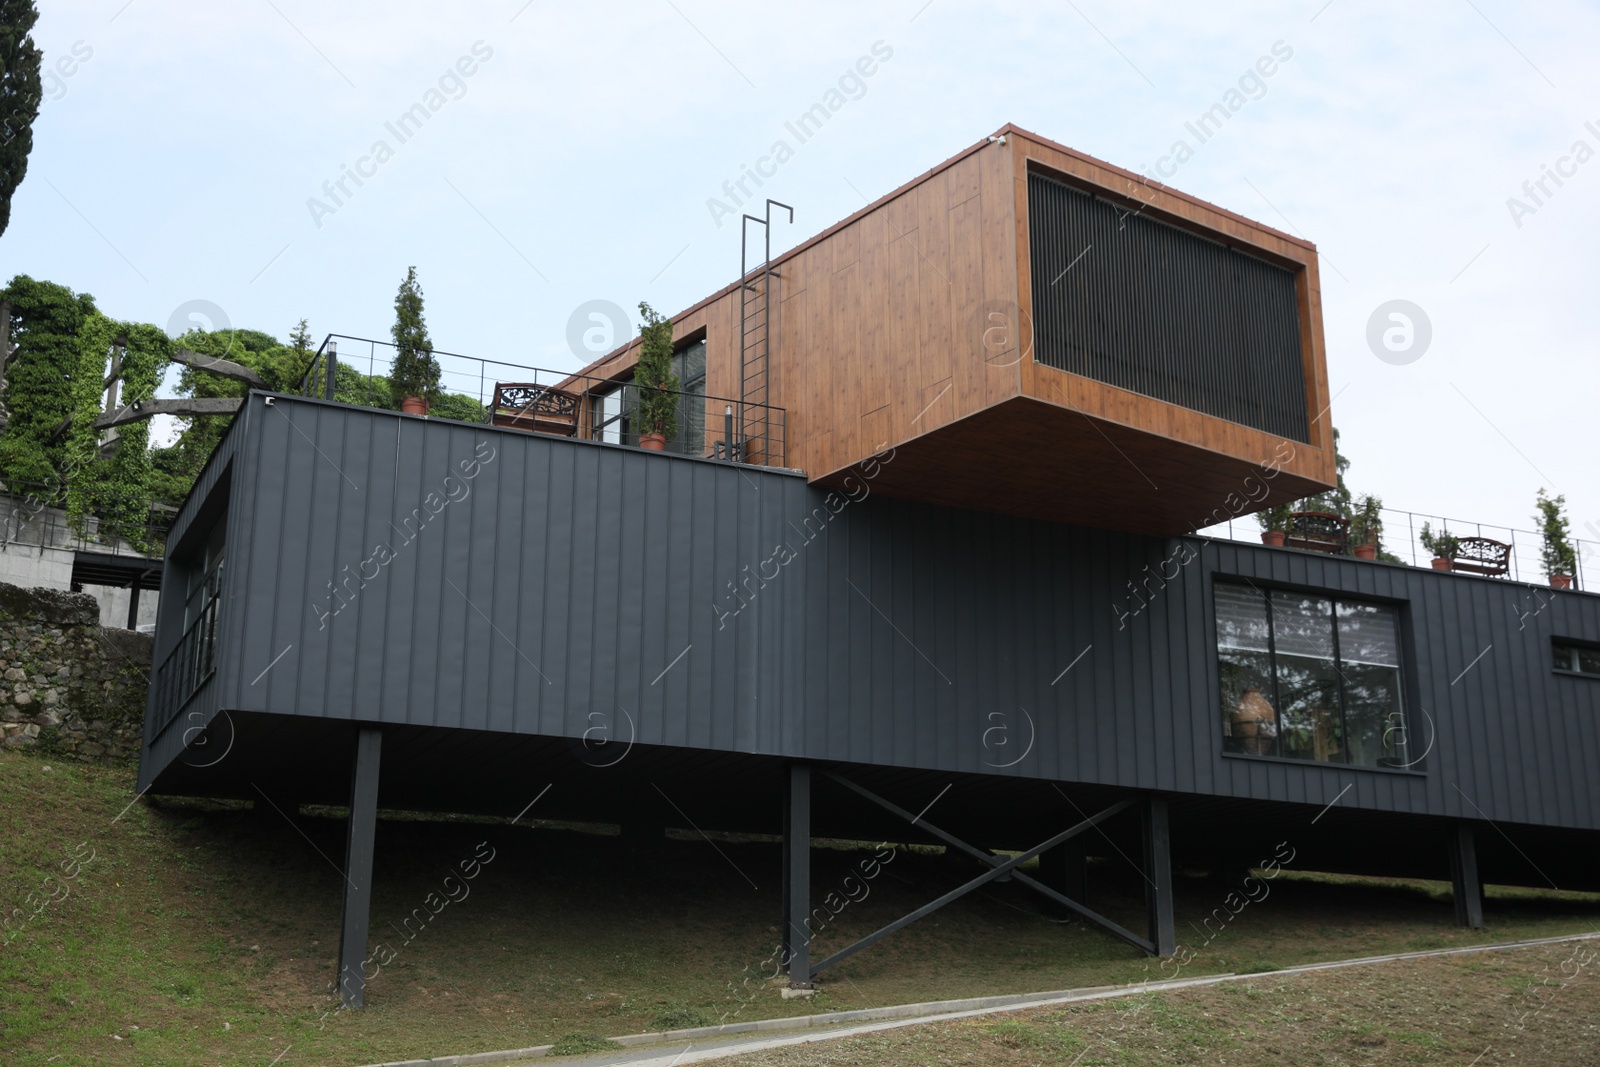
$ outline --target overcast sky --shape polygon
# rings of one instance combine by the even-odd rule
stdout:
[[[419,267],[432,339],[439,348],[565,370],[580,364],[566,337],[573,311],[592,299],[679,311],[738,274],[738,227],[707,203],[784,137],[784,124],[818,102],[862,56],[887,54],[820,133],[799,147],[761,191],[796,207],[795,225],[777,229],[782,248],[806,238],[1010,121],[1125,168],[1170,171],[1170,185],[1318,244],[1333,411],[1353,464],[1349,480],[1395,507],[1528,528],[1537,487],[1565,492],[1577,532],[1600,541],[1595,239],[1600,218],[1600,15],[1593,5],[1470,0],[1414,5],[1341,0],[1281,4],[965,3],[948,0],[789,5],[673,0],[587,5],[507,0],[457,5],[399,2],[97,0],[47,3],[34,35],[52,69],[29,168],[0,247],[0,273],[26,273],[90,292],[109,315],[164,324],[192,300],[214,304],[231,323],[283,335],[303,316],[314,330],[386,338],[395,289],[409,264]],[[1367,340],[1373,313],[1394,299],[1415,303],[1432,328],[1429,345],[1380,360]],[[1274,46],[1291,56],[1243,92],[1244,105],[1203,145],[1184,126],[1221,101]],[[420,130],[389,128],[416,103],[438,106]],[[1161,161],[1181,139],[1196,149],[1181,166]]]

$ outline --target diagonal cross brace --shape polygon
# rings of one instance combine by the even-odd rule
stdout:
[[[1134,804],[1135,800],[1125,800],[1116,803],[1036,846],[1018,855],[997,863],[991,869],[924,906],[837,952],[812,967],[810,972],[813,977],[860,950],[928,915],[954,900],[1014,870],[1020,864],[1123,811]]]
[[[987,850],[969,844],[857,784],[830,772],[823,772],[831,779],[868,800],[905,819],[913,825],[918,825],[941,840],[988,864],[997,865],[1006,862]],[[1011,877],[1102,927],[1142,951],[1155,954],[1155,944],[1056,890],[1019,871],[1011,871]]]

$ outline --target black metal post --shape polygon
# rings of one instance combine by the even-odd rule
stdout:
[[[812,986],[809,960],[810,878],[810,768],[803,764],[790,764],[784,808],[783,902],[784,920],[783,950],[791,988],[808,988]]]
[[[326,345],[326,367],[325,400],[335,400],[335,394],[337,361],[336,342],[330,339]]]
[[[130,601],[127,619],[127,629],[136,631],[141,589],[140,584],[141,579],[137,579],[130,585]]]
[[[363,968],[366,956],[370,914],[371,888],[382,733],[379,729],[367,727],[358,732],[352,771],[350,811],[348,819],[344,898],[340,946],[339,990],[342,1007],[352,1009],[363,1008],[366,978]]]
[[[1448,842],[1452,882],[1452,893],[1458,925],[1479,930],[1484,927],[1483,892],[1476,858],[1474,828],[1469,822],[1458,822],[1450,831]]]
[[[1176,950],[1172,872],[1167,802],[1163,797],[1151,796],[1144,805],[1143,830],[1149,939],[1155,946],[1155,954],[1163,958],[1172,956]]]

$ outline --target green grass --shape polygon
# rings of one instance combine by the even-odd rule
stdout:
[[[1535,1064],[1545,1067],[1592,1067],[1600,1040],[1600,976],[1573,973],[1572,943],[1465,957],[1428,958],[1262,979],[915,1026],[853,1038],[742,1055],[719,1061],[727,1067],[830,1067],[871,1063],[876,1067],[920,1067],[932,1063],[990,1067],[1129,1067],[1146,1064],[1325,1067],[1377,1064],[1456,1065],[1460,1067]],[[1549,993],[1548,1009],[1533,1019],[1525,1015],[1533,1002],[1497,995],[1510,981],[1560,970],[1564,961],[1571,979]]]
[[[562,1036],[553,1043],[550,1049],[550,1055],[562,1056],[596,1052],[602,1052],[620,1047],[606,1038],[588,1032],[577,1032]]]
[[[7,913],[56,894],[0,951],[0,1061],[6,1065],[354,1064],[532,1046],[574,1035],[601,1036],[936,999],[1135,982],[1171,974],[1096,928],[1063,922],[1018,884],[988,886],[826,972],[816,997],[784,1001],[760,971],[778,939],[780,853],[771,838],[720,836],[716,846],[682,833],[643,855],[625,838],[576,826],[513,827],[469,819],[380,819],[371,935],[395,953],[369,986],[367,1011],[339,1012],[334,987],[341,894],[342,822],[332,812],[300,815],[296,829],[276,814],[236,804],[133,800],[132,772],[0,752],[0,903]],[[1422,941],[1442,946],[1579,932],[1600,927],[1600,897],[1491,891],[1486,931],[1457,930],[1449,901],[1432,884],[1297,876],[1276,881],[1270,898],[1248,907],[1182,969],[1183,975],[1272,969],[1304,962],[1407,949]],[[812,947],[814,960],[877,928],[970,876],[934,848],[903,849],[874,882],[870,897],[845,909]],[[1094,869],[1091,905],[1135,929],[1143,916],[1137,874]],[[486,840],[495,851],[462,898],[404,933],[446,874]],[[1082,1049],[1060,1028],[1039,1034],[997,1030],[991,1040],[1015,1040],[1037,1062],[1068,1062]],[[1179,939],[1221,902],[1225,888],[1194,877],[1178,886]],[[847,843],[833,842],[812,857],[815,893],[834,887],[860,858]],[[1136,1016],[1210,1040],[1207,1019],[1167,1019],[1153,1001]],[[1390,1035],[1389,1045],[1426,1051],[1421,1042]],[[1395,1034],[1427,1034],[1427,1027],[1405,1024]]]

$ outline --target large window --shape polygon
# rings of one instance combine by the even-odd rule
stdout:
[[[700,340],[673,353],[671,367],[681,394],[676,405],[676,426],[666,445],[667,451],[696,456],[706,455],[706,341]],[[639,391],[630,380],[608,393],[595,397],[593,435],[596,440],[633,445],[638,444],[639,427],[638,423]]]
[[[1222,716],[1226,752],[1372,767],[1410,768],[1406,719],[1402,702],[1397,611],[1387,606],[1220,581],[1215,587]]]
[[[706,342],[702,340],[685,347],[674,354],[672,362],[673,372],[678,379],[682,394],[679,398],[676,433],[668,442],[668,450],[694,456],[706,455]]]

